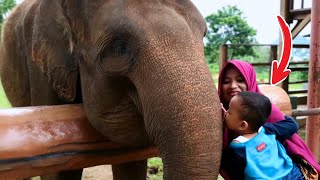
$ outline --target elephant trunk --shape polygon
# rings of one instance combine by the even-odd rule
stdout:
[[[148,67],[148,71],[153,73],[146,75],[145,79],[136,85],[143,107],[143,113],[146,129],[149,136],[158,148],[163,159],[164,165],[165,179],[212,179],[217,178],[219,172],[222,143],[222,132],[221,109],[217,92],[214,84],[203,57],[200,53],[193,51],[193,55],[187,56],[184,54],[185,59],[157,59],[156,62],[161,62]],[[144,92],[147,88],[148,92]]]

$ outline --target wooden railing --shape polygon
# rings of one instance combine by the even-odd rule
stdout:
[[[104,137],[91,126],[85,114],[82,104],[73,105],[46,106],[13,108],[5,109],[0,109],[0,179],[22,179],[40,175],[55,173],[64,170],[69,170],[82,168],[104,164],[115,164],[146,159],[152,157],[159,156],[159,152],[156,147],[129,148],[112,142]],[[320,109],[311,109],[307,111],[296,111],[291,109],[290,100],[285,91],[279,87],[268,85],[260,85],[261,92],[267,96],[284,113],[288,115],[315,115],[320,113]]]
[[[22,179],[41,175],[50,174],[64,170],[78,169],[93,166],[104,164],[116,164],[146,159],[152,157],[159,156],[159,151],[154,147],[129,148],[112,142],[104,137],[91,126],[87,119],[82,105],[61,105],[57,106],[22,107],[18,108],[0,109],[0,179]]]

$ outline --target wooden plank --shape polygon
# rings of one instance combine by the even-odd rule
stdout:
[[[308,48],[311,46],[307,44],[295,44],[294,43],[293,48]]]
[[[301,61],[297,62],[290,62],[290,65],[307,65],[310,63],[307,61]]]
[[[139,148],[130,148],[112,142],[104,137],[93,128],[87,120],[82,105],[63,105],[61,106],[49,106],[20,108],[0,109],[0,179],[22,179],[30,177],[58,172],[63,170],[76,169],[104,164],[115,164],[145,159],[159,155],[158,150],[153,147]]]
[[[289,67],[290,70],[291,68],[291,72],[304,71],[308,71],[309,69],[309,67]]]
[[[296,91],[292,91],[286,92],[289,94],[295,94],[306,93],[309,91],[307,90],[294,90]]]
[[[271,66],[271,63],[269,62],[267,63],[251,63],[252,66]]]
[[[232,46],[274,46],[274,45],[278,46],[278,44],[230,44],[226,45],[231,47]],[[292,44],[293,48],[309,48],[309,45],[303,44],[293,44],[293,46]]]
[[[311,8],[305,8],[303,9],[294,9],[289,11],[290,16],[294,19],[292,20],[301,20],[305,19],[305,17],[309,15],[310,13],[311,15]]]
[[[251,63],[252,66],[271,66],[271,63],[269,62],[265,63]],[[290,65],[306,65],[310,63],[308,61],[304,61],[302,62],[290,62]],[[289,65],[290,70],[291,68],[295,69],[293,68],[300,68],[298,67],[290,67]],[[301,67],[302,69],[305,68],[309,68],[307,67]]]
[[[276,44],[254,44],[256,43],[249,44],[245,44],[247,43],[243,44],[242,43],[240,44],[228,44],[228,46],[279,46]]]
[[[303,80],[301,81],[294,81],[288,83],[290,84],[295,84],[308,83],[308,80]]]
[[[291,32],[292,32],[292,39],[293,39],[308,25],[311,20],[311,14],[309,14],[302,20],[298,21],[298,22],[294,27]]]

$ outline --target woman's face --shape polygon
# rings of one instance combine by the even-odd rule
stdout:
[[[222,94],[225,101],[230,102],[231,99],[240,92],[245,91],[247,91],[247,86],[246,81],[242,74],[241,74],[239,70],[232,66],[226,70],[225,75],[222,81]]]

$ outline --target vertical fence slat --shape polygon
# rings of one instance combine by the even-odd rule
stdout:
[[[228,56],[228,46],[225,44],[220,46],[219,61],[220,65],[219,63],[219,71],[221,71],[221,70],[225,63],[226,64],[228,60],[227,58]]]

